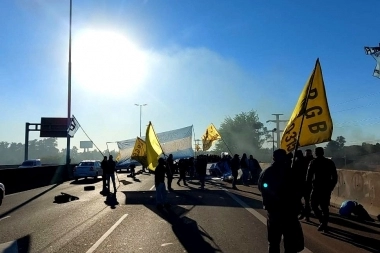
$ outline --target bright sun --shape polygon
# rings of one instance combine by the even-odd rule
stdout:
[[[73,77],[77,84],[89,91],[100,93],[109,92],[120,94],[126,92],[135,90],[142,82],[145,75],[146,65],[146,57],[143,52],[130,42],[126,37],[119,33],[110,31],[87,30],[79,35],[73,40],[72,51],[72,65]]]

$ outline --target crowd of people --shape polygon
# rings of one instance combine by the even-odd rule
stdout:
[[[306,150],[304,155],[302,151],[297,150],[294,155],[294,159],[292,153],[287,154],[285,150],[279,149],[273,152],[273,164],[261,173],[258,183],[258,187],[262,194],[264,208],[267,210],[267,224],[269,248],[269,252],[280,252],[280,246],[281,238],[283,235],[284,241],[285,252],[299,252],[303,250],[304,246],[304,241],[302,229],[299,220],[304,219],[309,222],[311,209],[320,223],[317,231],[324,231],[328,230],[329,209],[331,194],[337,183],[338,178],[335,163],[330,159],[324,157],[324,149],[318,146],[315,150],[315,156],[314,158],[311,150]]]
[[[173,192],[172,183],[174,174],[179,173],[177,184],[187,186],[187,177],[193,179],[197,177],[200,183],[200,189],[204,189],[207,166],[210,160],[226,164],[231,169],[232,179],[232,188],[237,189],[238,179],[244,185],[257,184],[258,188],[262,195],[264,209],[267,210],[267,223],[269,252],[280,252],[280,243],[283,235],[285,252],[299,252],[303,250],[304,246],[303,232],[300,223],[301,219],[310,220],[311,210],[320,223],[317,231],[326,231],[328,227],[330,198],[338,179],[336,167],[332,160],[325,157],[323,147],[316,147],[315,152],[315,157],[310,149],[306,150],[304,155],[301,150],[297,150],[294,155],[282,149],[274,150],[273,155],[273,162],[266,170],[261,170],[260,164],[252,155],[248,156],[244,153],[241,158],[237,153],[232,157],[227,154],[219,158],[201,155],[195,158],[181,159],[175,162],[171,153],[166,159],[160,158],[154,172],[155,176],[156,200],[157,208],[171,207],[167,200],[167,191]],[[111,179],[116,194],[115,175],[115,163],[111,155],[108,160],[105,156],[102,165],[105,174],[103,181],[103,190],[110,189],[110,181]],[[238,178],[238,170],[242,170],[242,177]],[[167,185],[164,183],[167,177]]]

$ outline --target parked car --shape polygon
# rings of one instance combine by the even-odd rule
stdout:
[[[5,187],[1,182],[0,185],[0,206],[1,206],[3,198],[5,197]]]
[[[83,160],[83,161],[78,164],[78,165],[74,167],[73,172],[74,179],[77,180],[80,178],[84,178],[87,179],[87,177],[93,177],[95,181],[96,178],[103,175],[103,171],[101,167],[101,162],[97,160]]]
[[[18,168],[27,168],[38,167],[42,166],[42,164],[40,160],[41,159],[30,159],[32,160],[27,160],[22,163]]]

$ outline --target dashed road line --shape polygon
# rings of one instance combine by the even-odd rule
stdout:
[[[0,222],[1,221],[7,218],[10,218],[12,216],[6,216],[2,218],[0,218]]]
[[[107,231],[90,249],[85,253],[90,253],[94,252],[105,239],[113,232],[116,228],[128,215],[129,214],[125,214]]]

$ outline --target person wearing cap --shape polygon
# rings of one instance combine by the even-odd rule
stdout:
[[[159,158],[157,167],[155,169],[155,180],[156,196],[156,200],[157,208],[161,210],[164,206],[169,208],[169,204],[167,202],[167,193],[165,183],[165,175],[169,177],[170,177],[170,173],[168,168],[167,167],[163,158]]]
[[[107,174],[106,172],[107,178],[107,187],[109,192],[110,190],[110,178],[111,178],[113,185],[114,189],[114,193],[118,192],[117,191],[115,181],[115,170],[116,164],[114,160],[112,155],[109,155],[107,170]]]
[[[304,240],[302,228],[298,219],[300,195],[299,193],[299,189],[297,189],[296,178],[293,171],[289,166],[288,161],[288,156],[285,150],[281,149],[278,149],[273,152],[273,162],[267,169],[263,170],[259,177],[258,188],[262,195],[264,209],[267,210],[267,230],[269,253],[280,253],[280,242],[283,235],[285,252],[301,252],[304,248]]]

